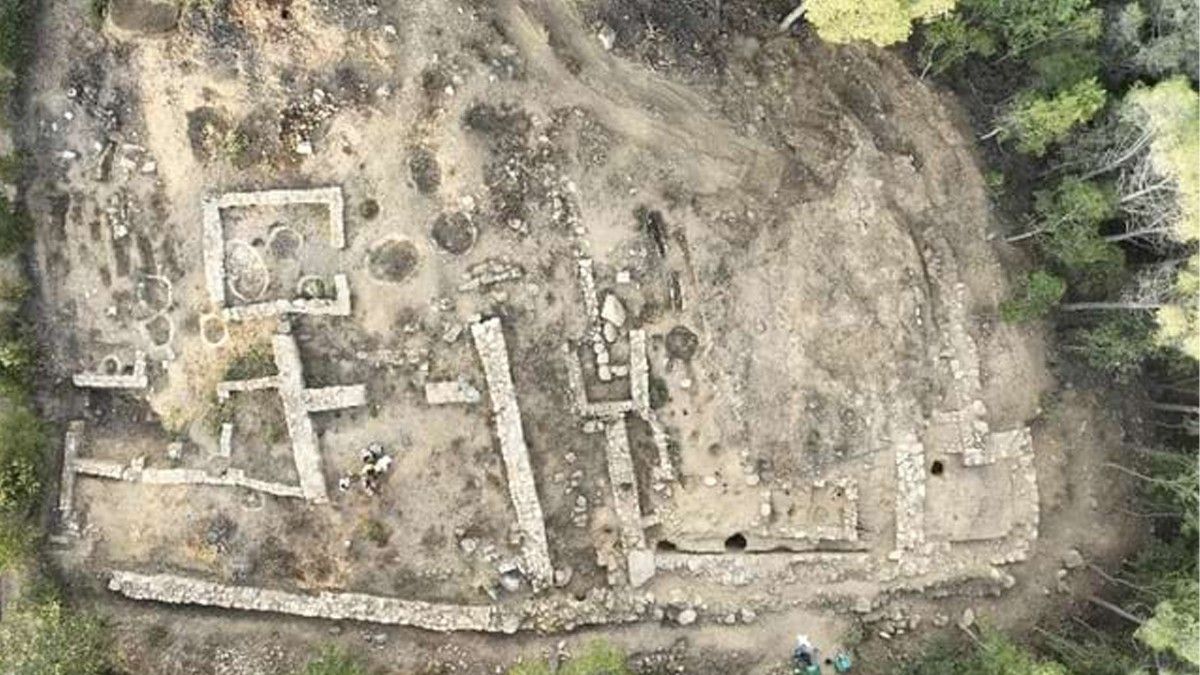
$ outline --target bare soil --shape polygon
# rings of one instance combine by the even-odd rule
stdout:
[[[299,209],[248,209],[227,220],[227,286],[239,303],[327,295],[333,274],[348,275],[353,316],[293,318],[309,387],[365,384],[368,406],[315,415],[330,505],[206,487],[163,487],[80,479],[75,503],[86,516],[85,537],[55,553],[75,598],[112,618],[128,671],[164,673],[287,673],[325,640],[346,645],[384,672],[489,673],[523,655],[566,652],[599,635],[629,649],[640,673],[783,673],[796,633],[808,633],[825,649],[857,648],[866,672],[883,672],[906,649],[878,634],[929,636],[970,606],[983,621],[1015,627],[1060,607],[1087,584],[1085,571],[1059,581],[1062,558],[1073,547],[1096,559],[1118,554],[1133,528],[1115,508],[1121,494],[1101,467],[1122,436],[1088,395],[1057,391],[1039,330],[999,324],[995,308],[1009,288],[1001,262],[1016,255],[987,241],[997,225],[969,134],[953,101],[911,75],[896,55],[868,48],[825,46],[805,31],[779,36],[772,26],[788,8],[760,2],[487,0],[462,3],[341,0],[219,0],[184,2],[176,28],[151,35],[90,23],[84,3],[49,3],[41,30],[28,126],[38,164],[32,211],[39,214],[36,269],[46,351],[45,406],[57,421],[87,420],[91,457],[217,472],[235,466],[262,480],[296,481],[280,399],[269,389],[217,403],[214,387],[222,379],[256,377],[276,322],[224,322],[205,289],[200,205],[205,197],[232,191],[340,185],[346,200],[346,248],[329,247],[325,214]],[[466,325],[479,316],[501,316],[555,566],[571,573],[553,592],[580,598],[611,583],[619,535],[602,440],[572,412],[562,345],[585,334],[576,259],[593,259],[598,283],[650,337],[651,402],[670,435],[679,484],[666,494],[650,490],[656,451],[648,426],[630,423],[643,511],[671,515],[733,554],[748,546],[741,523],[758,517],[762,491],[788,496],[797,528],[837,523],[846,495],[820,481],[853,478],[861,533],[853,549],[875,562],[865,571],[828,570],[740,585],[661,574],[644,591],[673,603],[663,620],[556,636],[440,635],[413,630],[135,603],[107,594],[104,575],[114,569],[169,572],[299,592],[342,590],[440,602],[514,604],[532,593],[498,587],[497,566],[520,556],[520,539],[487,404],[427,406],[423,385],[462,377],[479,392],[487,389]],[[941,342],[958,328],[977,345],[982,399],[993,430],[1033,426],[1041,520],[1030,560],[1004,567],[1014,580],[997,598],[994,583],[935,588],[930,592],[882,592],[878,575],[895,540],[897,430],[921,429],[957,392]],[[119,394],[74,389],[70,376],[148,353],[151,389]],[[377,442],[396,460],[374,494],[336,485],[362,468],[362,449]],[[679,608],[705,604],[754,610],[680,626]],[[598,381],[598,364],[588,364],[591,399],[621,399],[629,380]],[[832,587],[879,601],[866,613],[821,595]],[[938,324],[939,307],[959,291],[966,307],[953,326]],[[221,423],[234,422],[234,455],[214,459]],[[519,278],[472,286],[481,270],[520,269]],[[628,340],[610,345],[614,365],[628,360]],[[647,537],[665,540],[663,523],[650,523]],[[164,455],[171,442],[183,443],[182,457]]]

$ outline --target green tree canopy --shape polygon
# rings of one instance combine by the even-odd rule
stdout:
[[[1017,295],[1003,302],[1000,307],[1001,316],[1006,322],[1015,323],[1033,320],[1044,316],[1059,303],[1066,291],[1066,285],[1063,280],[1041,269],[1030,274]]]
[[[1196,667],[1200,666],[1200,586],[1194,578],[1184,578],[1177,582],[1172,596],[1157,603],[1152,616],[1135,633],[1135,637],[1156,652],[1167,653],[1184,662]]]
[[[1149,87],[1138,87],[1126,94],[1127,114],[1132,115],[1151,135],[1149,158],[1155,175],[1171,183],[1179,210],[1171,222],[1171,238],[1182,243],[1200,241],[1200,162],[1196,161],[1200,154],[1200,96],[1185,77],[1178,76]],[[1161,191],[1147,193],[1148,198],[1158,201],[1162,199]]]
[[[989,57],[995,55],[1005,58],[1024,58],[1033,51],[1045,55],[1057,52],[1061,53],[1092,45],[1102,33],[1102,13],[1088,0],[960,0],[955,12],[931,20],[921,52],[927,68],[936,72],[946,70],[964,61],[971,55]]]
[[[1062,140],[1078,125],[1089,121],[1104,107],[1107,93],[1096,78],[1089,78],[1051,95],[1030,91],[1022,93],[1001,119],[999,131],[1001,138],[1016,138],[1018,150],[1036,156],[1043,156],[1051,145]]]
[[[864,41],[883,47],[907,40],[911,33],[913,21],[926,20],[946,14],[954,8],[956,0],[807,0],[805,13],[808,20],[823,40],[836,43],[846,43]]]
[[[1200,20],[1200,4],[1193,0],[1132,0],[1111,8],[1105,26],[1105,52],[1112,69],[1117,75],[1158,79],[1181,74],[1194,77],[1200,67],[1200,33],[1195,29]]]
[[[1200,254],[1194,254],[1178,273],[1175,279],[1173,296],[1170,301],[1157,309],[1155,317],[1157,325],[1156,337],[1158,344],[1173,348],[1194,359],[1200,360],[1200,319],[1197,304],[1200,299]]]

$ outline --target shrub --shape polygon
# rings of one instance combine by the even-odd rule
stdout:
[[[302,675],[366,675],[367,671],[360,661],[344,650],[335,646],[326,646],[313,658],[307,663]]]
[[[1066,290],[1065,281],[1044,271],[1039,270],[1030,274],[1023,286],[1020,294],[1001,303],[1000,312],[1004,321],[1011,323],[1027,322],[1044,316],[1061,300]]]
[[[39,498],[46,445],[46,434],[43,422],[25,406],[14,406],[0,416],[0,464],[0,517],[25,515],[36,507]]]
[[[56,599],[49,599],[21,604],[5,614],[0,624],[0,671],[8,675],[98,675],[109,672],[109,640],[104,626],[99,620],[88,614],[67,612]]]
[[[227,365],[224,379],[231,380],[253,379],[277,374],[272,347],[267,343],[255,343],[243,352],[231,359]]]
[[[14,72],[20,71],[28,55],[31,42],[33,14],[35,3],[28,0],[0,0],[0,66]]]
[[[9,201],[5,194],[0,194],[0,256],[8,256],[20,250],[30,241],[33,231],[32,222],[27,213],[23,208]]]
[[[944,643],[936,643],[922,654],[919,660],[907,664],[897,671],[903,675],[1067,675],[1068,671],[1059,663],[1051,661],[1039,661],[1027,650],[997,633],[985,631],[982,639],[971,652]]]
[[[19,565],[23,561],[33,552],[36,541],[35,530],[26,523],[25,519],[17,515],[0,515],[0,572]]]
[[[633,675],[627,664],[627,658],[622,650],[603,640],[596,640],[587,645],[581,653],[571,658],[555,671],[558,675]],[[547,663],[542,658],[528,661],[523,660],[509,667],[505,675],[550,675],[552,671]]]
[[[628,668],[625,655],[623,651],[607,642],[598,640],[589,644],[582,653],[572,658],[558,670],[560,675],[632,675],[632,671]]]

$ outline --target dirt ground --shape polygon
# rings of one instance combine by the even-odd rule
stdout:
[[[48,373],[43,400],[56,421],[84,420],[87,458],[220,474],[237,467],[250,479],[293,485],[299,478],[281,397],[272,389],[216,398],[217,382],[275,375],[270,340],[281,320],[230,320],[206,286],[202,203],[226,192],[339,186],[344,199],[345,247],[329,243],[329,214],[317,206],[227,208],[223,213],[227,306],[329,297],[340,273],[351,288],[351,316],[291,316],[308,387],[364,385],[366,405],[313,415],[329,504],[208,485],[165,486],[79,477],[74,499],[83,533],[62,539],[55,556],[76,598],[112,618],[129,671],[161,673],[290,673],[319,642],[342,642],[386,672],[494,673],[521,655],[558,655],[600,635],[628,648],[640,673],[782,673],[796,633],[806,633],[827,651],[855,648],[868,672],[883,672],[921,638],[952,630],[968,607],[980,622],[1019,627],[1087,592],[1088,573],[1073,562],[1117,557],[1135,525],[1115,510],[1121,496],[1102,462],[1122,444],[1120,431],[1087,394],[1058,388],[1039,332],[998,323],[995,309],[1008,287],[1001,261],[1017,255],[988,241],[998,227],[965,124],[951,99],[914,77],[896,55],[863,48],[829,48],[802,29],[782,36],[772,26],[789,7],[757,2],[268,0],[188,0],[173,23],[153,2],[116,2],[102,26],[78,3],[49,3],[41,30],[28,124],[39,167],[31,201],[39,217],[36,263]],[[606,588],[626,593],[623,517],[601,435],[575,409],[565,353],[581,357],[591,401],[629,397],[635,329],[647,335],[651,421],[628,418],[640,530],[660,559],[657,575],[635,594],[666,609],[639,622],[558,634],[459,634],[127,601],[103,589],[113,569],[172,574],[294,592],[347,591],[438,603],[516,605],[535,595],[527,579],[508,586],[502,576],[524,547],[469,325],[500,316],[556,577],[551,594],[581,601]],[[971,472],[958,445],[937,435],[938,418],[969,409],[983,438],[1028,429],[1037,490],[1021,492],[1015,455]],[[146,354],[149,388],[115,391],[74,387],[77,372],[130,373],[138,353]],[[373,442],[395,460],[375,490],[338,488]],[[590,260],[601,299],[616,298],[621,321],[589,316],[579,261]],[[722,558],[756,571],[740,582],[660,563]],[[484,397],[455,405],[428,405],[426,384],[459,380]],[[919,492],[906,487],[900,445],[921,445]],[[906,546],[906,518],[925,524],[929,542]],[[663,477],[655,424],[666,430],[672,477]],[[232,455],[218,457],[223,424],[232,425]],[[903,513],[906,490],[919,513]]]

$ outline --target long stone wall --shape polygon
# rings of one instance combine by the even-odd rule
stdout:
[[[245,586],[234,586],[174,575],[114,571],[107,586],[110,590],[132,599],[165,603],[195,605],[337,620],[349,620],[407,626],[440,632],[462,631],[511,634],[521,630],[556,632],[591,625],[625,623],[662,618],[660,608],[641,594],[625,595],[597,592],[581,600],[557,597],[486,606],[423,602],[356,593],[321,593],[312,595]]]
[[[500,319],[494,318],[471,325],[471,331],[475,346],[482,362],[501,452],[505,465],[510,495],[524,541],[525,572],[529,575],[535,589],[545,588],[553,579],[553,570],[549,553],[543,513],[538,495],[522,425],[522,420],[511,375],[506,344]]]
[[[464,631],[514,633],[520,625],[521,615],[504,611],[498,606],[477,606],[441,604],[354,593],[321,593],[317,595],[306,595],[249,586],[231,586],[175,575],[148,575],[116,570],[110,579],[108,589],[130,598],[175,604],[190,604],[336,620],[353,620],[416,627],[439,632]]]

